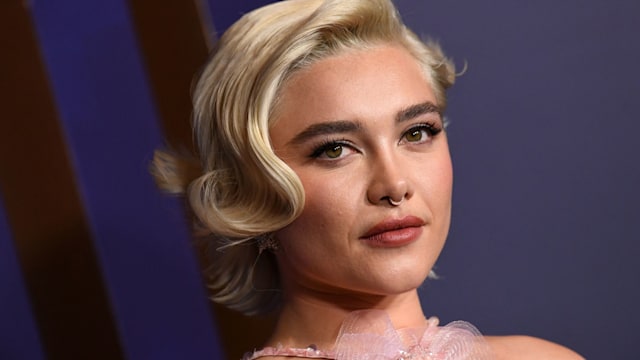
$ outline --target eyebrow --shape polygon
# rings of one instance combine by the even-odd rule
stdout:
[[[422,115],[433,113],[437,113],[440,117],[442,114],[441,108],[437,105],[429,101],[411,106],[400,111],[396,116],[396,121],[398,123],[413,119]]]
[[[311,125],[301,132],[296,135],[289,143],[294,145],[303,143],[309,139],[322,135],[326,135],[338,133],[350,133],[358,131],[362,127],[359,122],[347,121],[340,120],[342,121],[335,121],[319,123]]]
[[[362,129],[362,124],[354,121],[338,120],[313,124],[302,131],[289,141],[289,144],[296,145],[302,144],[312,138],[323,135],[328,135],[338,133],[352,133]],[[410,106],[398,112],[395,117],[395,121],[399,123],[413,119],[422,115],[434,113],[441,115],[441,110],[439,106],[429,101]]]

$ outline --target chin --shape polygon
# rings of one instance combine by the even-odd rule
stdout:
[[[374,279],[375,292],[381,295],[397,295],[417,289],[424,283],[431,269],[431,268],[418,270],[414,267],[408,271],[390,271],[385,274],[381,274],[381,277]]]

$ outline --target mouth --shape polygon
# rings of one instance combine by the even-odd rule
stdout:
[[[377,224],[367,231],[360,239],[372,247],[401,247],[410,244],[419,238],[423,231],[423,227],[426,223],[421,219],[414,216],[409,216],[399,219],[387,219]]]

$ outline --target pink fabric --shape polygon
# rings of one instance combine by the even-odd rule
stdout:
[[[253,354],[249,353],[244,356],[243,360],[251,360],[270,356],[293,357],[303,358],[322,359],[336,359],[335,354],[331,352],[326,352],[309,347],[307,348],[286,348],[281,346],[279,347],[267,347],[261,350],[255,351]]]
[[[346,360],[464,360],[468,359],[479,360],[491,359],[492,355],[488,346],[479,332],[474,326],[466,322],[460,321],[453,322],[443,327],[439,327],[437,318],[429,318],[425,327],[395,330],[386,312],[378,310],[364,310],[354,312],[348,316],[343,324],[333,349],[326,351],[317,350],[312,346],[306,349],[302,349],[278,347],[269,347],[245,356],[244,360],[251,360],[269,356],[285,356],[307,358]]]

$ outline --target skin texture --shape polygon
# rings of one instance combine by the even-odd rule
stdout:
[[[319,336],[331,345],[344,315],[352,310],[364,308],[381,308],[389,311],[396,326],[416,326],[424,321],[416,290],[428,275],[444,244],[450,221],[452,170],[445,132],[432,136],[427,126],[442,130],[442,118],[435,109],[435,96],[416,61],[402,48],[386,46],[366,51],[353,51],[323,60],[296,74],[284,87],[276,121],[270,133],[276,154],[297,173],[305,189],[305,207],[301,216],[275,235],[281,245],[277,253],[286,299],[274,341],[304,347],[310,341],[320,345]],[[401,246],[378,246],[361,238],[372,228],[384,221],[408,220],[422,223],[408,231],[410,242]],[[301,136],[320,124],[335,123],[358,129],[333,129],[328,133]],[[306,324],[317,324],[319,313],[328,325],[322,329],[299,329]],[[342,147],[320,147],[333,140],[343,143]],[[389,198],[403,202],[398,206],[390,205]],[[417,105],[419,109],[408,114],[406,110]],[[284,333],[297,335],[283,339]]]
[[[522,360],[555,359],[578,360],[584,358],[570,349],[542,339],[528,336],[486,336],[485,338],[492,348],[495,355],[495,360],[509,360],[513,359]]]
[[[452,168],[446,136],[433,91],[414,58],[403,48],[388,45],[366,50],[354,50],[320,61],[296,74],[285,84],[270,135],[276,154],[297,173],[305,189],[305,207],[300,217],[274,235],[281,245],[276,253],[284,291],[285,300],[275,332],[266,345],[305,347],[312,343],[321,348],[331,348],[345,315],[354,310],[372,308],[386,310],[396,328],[423,326],[425,321],[416,290],[424,281],[442,250],[450,225],[452,181]],[[515,342],[494,337],[492,342],[508,359],[525,341]],[[369,237],[379,225],[400,224],[401,230],[385,232]],[[389,199],[402,202],[395,207]]]

